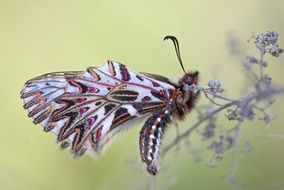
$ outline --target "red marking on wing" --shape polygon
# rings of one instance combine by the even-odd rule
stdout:
[[[148,102],[151,101],[151,97],[147,96],[143,97],[142,101],[144,102]]]
[[[99,89],[94,87],[90,87],[89,90],[90,93],[98,93],[100,90]]]
[[[100,142],[101,136],[102,127],[101,127],[97,129],[96,134],[96,138],[98,142]]]

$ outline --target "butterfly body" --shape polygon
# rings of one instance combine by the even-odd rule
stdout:
[[[99,152],[112,137],[139,119],[148,118],[140,133],[139,145],[142,161],[146,163],[148,172],[152,174],[156,174],[159,149],[164,132],[167,124],[173,119],[180,119],[191,110],[197,97],[198,93],[191,91],[189,87],[196,84],[198,73],[188,73],[176,84],[164,77],[150,74],[141,74],[128,69],[125,65],[112,61],[108,61],[103,67],[97,68],[87,68],[85,72],[61,72],[46,74],[27,81],[21,93],[24,103],[24,108],[28,110],[29,117],[33,117],[34,123],[42,125],[45,132],[53,132],[56,136],[62,148],[70,147],[71,152],[76,156],[82,155],[87,151],[92,151]]]

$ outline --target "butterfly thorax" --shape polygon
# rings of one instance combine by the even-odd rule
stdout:
[[[178,118],[182,118],[185,114],[189,113],[194,106],[194,104],[197,98],[199,93],[198,91],[194,91],[192,87],[195,85],[197,85],[198,77],[198,72],[190,72],[188,73],[187,73],[179,80],[177,90],[176,88],[176,93],[174,98],[175,100],[176,111],[174,115]]]

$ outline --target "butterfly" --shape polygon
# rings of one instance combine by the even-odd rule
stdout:
[[[177,121],[183,119],[193,108],[199,93],[198,91],[194,91],[191,87],[197,84],[198,78],[198,72],[185,72],[180,55],[178,40],[173,36],[166,36],[164,40],[171,39],[174,45],[177,57],[182,68],[185,73],[180,80],[176,83],[163,76],[146,73],[140,73],[133,71],[123,64],[113,61],[109,61],[103,66],[98,68],[94,67],[89,67],[85,71],[65,72],[57,72],[45,74],[27,81],[21,93],[21,97],[24,102],[24,107],[28,112],[28,116],[33,118],[33,123],[42,125],[44,132],[53,132],[56,136],[61,148],[68,148],[73,156],[80,156],[87,152],[93,152],[100,153],[106,145],[115,135],[132,126],[136,122],[146,118],[146,121],[140,132],[139,139],[140,154],[142,161],[146,164],[148,173],[156,175],[158,169],[161,141],[167,127],[173,120]]]

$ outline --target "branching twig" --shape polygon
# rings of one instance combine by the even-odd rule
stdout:
[[[221,106],[213,111],[212,112],[201,119],[196,123],[188,129],[182,133],[174,140],[166,146],[164,148],[161,154],[163,156],[172,148],[176,145],[182,140],[187,137],[191,132],[199,126],[205,121],[219,112],[231,106],[235,105],[235,103],[233,102],[231,102],[226,104],[222,106]]]
[[[217,114],[221,111],[226,109],[232,106],[238,106],[239,108],[240,101],[233,101],[219,107],[212,111],[208,114],[203,117],[197,122],[185,131],[178,136],[170,143],[164,147],[161,153],[162,157],[163,156],[171,149],[175,146],[181,141],[185,138],[187,138],[192,131],[193,131],[198,127],[205,121]],[[284,93],[284,88],[282,89],[267,89],[267,91],[264,91],[260,94],[262,95],[257,94],[256,95],[247,97],[247,101],[245,102],[250,103],[252,100],[253,102],[256,98],[259,101],[267,98],[270,96],[274,96],[278,94]],[[245,99],[243,98],[239,98],[243,101]]]

